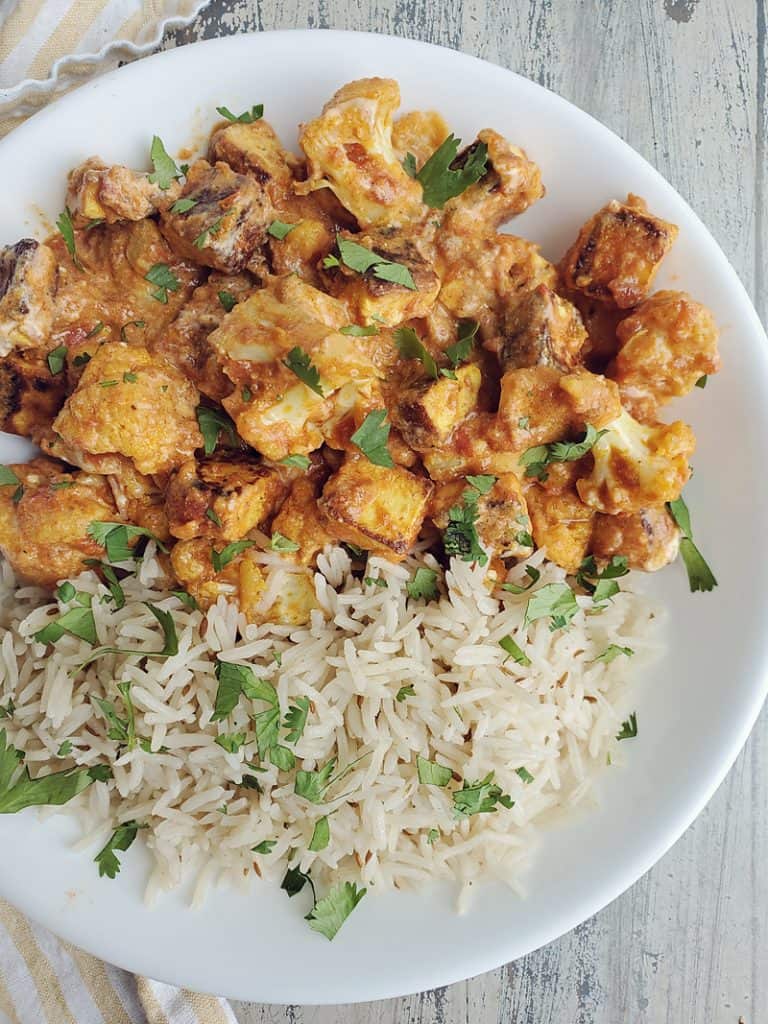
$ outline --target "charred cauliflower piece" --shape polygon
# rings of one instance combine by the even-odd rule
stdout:
[[[440,289],[440,281],[430,263],[422,256],[416,243],[407,237],[398,235],[351,235],[345,233],[339,236],[342,246],[349,242],[371,254],[372,265],[362,272],[350,268],[339,256],[339,246],[335,247],[331,255],[337,265],[323,270],[321,277],[328,291],[346,304],[353,319],[360,323],[366,323],[375,318],[392,327],[406,320],[426,316],[434,304]],[[396,264],[409,275],[408,283],[382,279],[378,265],[373,260],[374,255],[380,257],[383,262]]]
[[[533,538],[537,547],[545,548],[547,557],[570,573],[577,571],[589,548],[595,514],[594,510],[584,503],[574,490],[549,491],[531,482],[525,491]]]
[[[271,204],[265,191],[250,177],[237,174],[225,163],[219,162],[212,166],[203,160],[197,160],[190,169],[179,198],[194,202],[194,206],[182,212],[164,211],[161,217],[161,229],[174,250],[185,257],[226,273],[238,273],[246,267],[255,251],[266,239],[266,229],[272,219]]]
[[[392,420],[409,446],[420,452],[441,444],[446,440],[453,430],[475,407],[482,379],[480,368],[473,363],[459,368],[455,371],[456,381],[442,376],[438,381],[424,380],[398,391],[392,409]]]
[[[319,117],[302,126],[298,142],[307,157],[308,179],[295,186],[298,194],[307,194],[315,189],[330,188],[346,209],[353,213],[362,229],[396,226],[420,219],[426,212],[422,199],[422,186],[405,172],[392,143],[393,115],[401,100],[398,84],[392,79],[370,78],[347,83],[325,105]]]
[[[0,430],[38,440],[49,430],[66,396],[66,376],[62,373],[52,374],[44,352],[39,350],[30,350],[23,352],[13,352],[0,362]]]
[[[644,201],[637,196],[629,195],[625,204],[613,200],[600,210],[581,228],[577,240],[565,255],[561,264],[561,271],[565,285],[601,301],[614,303],[621,308],[630,308],[646,298],[661,261],[670,249],[679,232],[676,226],[650,214]]]
[[[565,372],[580,362],[580,353],[586,339],[586,332],[577,309],[542,283],[522,297],[518,302],[511,303],[504,312],[501,327],[502,337],[499,356],[503,371],[539,365],[551,366]]]
[[[271,125],[266,121],[260,119],[250,123],[224,123],[215,129],[210,139],[209,160],[211,164],[225,163],[236,173],[254,178],[267,193],[274,204],[290,192],[293,182],[293,171],[297,163],[296,158],[285,150]]]
[[[79,472],[65,472],[60,464],[44,458],[38,458],[29,463],[7,467],[17,476],[18,484],[0,485],[0,549],[18,574],[27,582],[50,588],[60,579],[77,575],[84,570],[83,559],[102,557],[103,549],[86,533],[92,521],[115,521],[116,509],[108,484],[104,478]]]
[[[515,474],[506,474],[497,478],[491,489],[476,499],[477,517],[475,524],[480,542],[484,548],[492,550],[496,556],[503,557],[525,558],[531,554],[532,548],[528,541],[529,522],[526,501],[520,481]],[[449,510],[453,507],[462,505],[464,492],[467,488],[466,482],[457,480],[437,487],[430,502],[428,514],[439,530],[443,531],[449,526]]]
[[[278,533],[298,544],[300,548],[291,554],[291,558],[300,564],[309,565],[313,564],[318,553],[328,544],[333,542],[318,505],[318,498],[322,490],[325,473],[310,470],[308,475],[297,478],[292,484],[290,493],[282,505],[271,526],[273,535]]]
[[[347,457],[341,468],[326,482],[319,506],[325,518],[327,531],[337,539],[348,542],[398,561],[404,558],[415,541],[424,520],[433,485],[427,480],[398,467],[387,468],[376,465],[364,458]]]
[[[132,460],[137,470],[144,475],[167,472],[187,459],[203,443],[196,421],[197,392],[187,380],[165,360],[143,349],[120,342],[113,342],[102,347],[87,364],[78,384],[54,422],[53,429],[71,449],[98,456],[115,454]]]
[[[676,559],[680,542],[680,531],[664,506],[646,509],[632,514],[609,515],[597,514],[595,518],[590,549],[595,558],[602,562],[609,562],[615,555],[622,555],[627,558],[628,568],[651,572],[659,570]]]
[[[578,480],[576,486],[582,501],[598,511],[611,515],[636,512],[677,499],[690,476],[688,461],[695,448],[695,439],[691,428],[680,421],[669,424],[644,425],[636,421],[625,411],[620,417],[607,425],[607,432],[593,446],[594,467],[590,475]]]
[[[525,152],[491,129],[484,129],[478,133],[477,140],[459,154],[451,166],[458,171],[481,144],[487,148],[486,172],[479,180],[446,204],[445,209],[452,228],[483,233],[494,231],[504,222],[523,212],[544,194],[540,171],[537,165],[526,156]]]
[[[224,275],[213,272],[204,284],[195,289],[190,299],[167,330],[148,343],[149,350],[164,357],[178,369],[206,396],[219,402],[232,392],[232,384],[219,367],[214,353],[208,342],[209,335],[222,324],[229,308],[253,294],[257,287],[250,275]]]
[[[720,362],[717,349],[718,331],[710,311],[684,292],[672,291],[659,291],[643,302],[618,325],[617,334],[622,346],[606,373],[619,384],[623,404],[634,414],[644,418],[653,418],[658,407],[691,391],[700,377],[717,372]]]
[[[84,227],[95,221],[104,221],[109,224],[119,221],[139,221],[153,214],[159,207],[167,204],[178,196],[178,187],[175,183],[170,190],[162,191],[159,186],[149,181],[149,174],[132,170],[124,166],[116,165],[108,166],[97,157],[91,157],[69,173],[66,204],[77,227]]]
[[[13,245],[0,248],[0,356],[5,356],[13,349],[23,349],[47,346],[52,327],[57,276],[56,258],[50,248],[32,239],[23,239]]]
[[[220,538],[228,542],[239,540],[255,527],[261,526],[276,510],[287,491],[287,486],[278,472],[259,463],[246,455],[234,453],[225,457],[221,455],[199,461],[188,460],[173,473],[167,489],[165,505],[171,534],[180,539],[200,537]]]

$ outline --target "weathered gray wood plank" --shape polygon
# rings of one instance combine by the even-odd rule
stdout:
[[[628,2],[533,0],[371,0],[215,0],[190,28],[176,34],[167,46],[240,31],[306,27],[370,30],[414,37],[462,49],[516,70],[563,95],[607,124],[653,163],[690,202],[724,248],[765,319],[768,312],[768,224],[766,217],[768,165],[767,0],[635,0]],[[669,854],[625,895],[561,940],[498,971],[446,989],[358,1007],[271,1007],[237,1003],[241,1024],[498,1024],[513,1021],[517,1024],[738,1024],[764,1024],[768,1019],[768,718],[764,714],[744,752],[708,808]]]

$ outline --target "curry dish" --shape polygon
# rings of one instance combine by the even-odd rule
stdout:
[[[662,422],[663,407],[718,371],[717,331],[709,310],[682,291],[653,291],[654,277],[678,232],[635,195],[611,200],[587,221],[557,266],[544,259],[534,243],[499,229],[545,194],[538,168],[519,147],[486,128],[463,150],[438,113],[414,111],[396,119],[400,90],[392,80],[373,78],[347,83],[299,133],[300,159],[288,151],[257,107],[237,116],[222,108],[204,157],[178,167],[155,137],[150,173],[89,159],[71,172],[59,231],[44,242],[25,239],[0,251],[0,428],[31,439],[44,453],[27,464],[4,467],[0,495],[0,547],[20,577],[48,588],[82,571],[84,560],[123,559],[150,534],[160,545],[168,578],[205,609],[222,597],[237,602],[250,622],[304,623],[316,602],[310,569],[326,544],[339,541],[398,562],[419,542],[466,560],[524,560],[536,546],[571,574],[622,557],[630,569],[658,570],[677,557],[683,523],[672,511],[688,478],[695,437],[685,422]],[[294,566],[277,595],[266,589],[265,552]]]

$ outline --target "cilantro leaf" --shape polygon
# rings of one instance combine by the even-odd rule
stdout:
[[[302,382],[319,396],[324,397],[324,392],[320,384],[320,376],[319,372],[312,362],[310,357],[300,346],[295,346],[289,353],[283,364],[297,376]]]
[[[84,269],[82,263],[77,254],[74,227],[72,220],[71,213],[67,206],[60,215],[56,222],[56,226],[63,238],[68,252],[76,268],[80,270]]]
[[[199,606],[195,598],[183,589],[171,590],[171,594],[177,598],[183,605],[191,610],[197,610]]]
[[[294,704],[290,706],[285,716],[283,727],[289,730],[286,736],[286,741],[290,743],[295,744],[301,737],[304,731],[310,707],[310,702],[308,698],[303,696],[299,696],[294,699]]]
[[[363,581],[365,585],[371,586],[375,586],[379,588],[387,588],[388,585],[385,579],[378,577],[365,576]]]
[[[535,446],[526,450],[518,460],[520,465],[526,467],[525,477],[536,478],[543,481],[547,479],[548,475],[545,468],[549,463],[576,461],[588,453],[594,445],[607,431],[603,430],[598,430],[591,424],[586,424],[585,436],[581,442],[556,442]]]
[[[308,883],[313,893],[313,903],[316,903],[316,895],[313,882],[309,874],[301,871],[298,867],[294,867],[287,870],[282,882],[280,888],[287,892],[288,896],[292,898],[303,890],[304,886]]]
[[[168,154],[161,139],[155,135],[152,140],[150,152],[150,156],[153,167],[153,172],[149,174],[148,179],[150,183],[156,183],[160,189],[164,191],[170,188],[173,181],[182,175],[175,162]]]
[[[238,443],[238,436],[233,422],[223,410],[217,409],[202,404],[197,406],[196,411],[198,426],[203,437],[205,455],[211,455],[215,449],[220,435],[223,431],[228,434],[230,443],[235,448]]]
[[[73,745],[71,740],[67,739],[61,743],[57,751],[57,757],[66,757],[70,755],[73,749]]]
[[[621,645],[610,644],[598,657],[593,660],[596,662],[602,662],[607,664],[611,662],[621,655],[629,657],[634,656],[634,650],[629,647],[619,646]]]
[[[178,291],[181,287],[181,283],[167,264],[161,262],[153,265],[144,276],[147,281],[156,286],[157,290],[151,293],[153,298],[162,303],[167,304],[169,291],[174,292]]]
[[[440,835],[439,830],[435,828],[430,828],[427,834],[427,842],[430,846],[439,839]]]
[[[410,327],[400,327],[394,333],[395,342],[401,356],[405,359],[416,359],[421,362],[428,376],[436,380],[439,375],[435,360],[419,339],[414,329]]]
[[[487,146],[480,142],[471,147],[463,165],[454,170],[452,166],[456,159],[461,140],[451,134],[429,158],[415,176],[422,186],[424,202],[432,208],[442,209],[446,201],[459,195],[483,176],[486,172],[487,156]]]
[[[233,754],[237,752],[246,743],[247,735],[245,732],[236,732],[234,733],[226,733],[218,735],[215,739],[214,742],[227,752]]]
[[[516,594],[521,594],[528,590],[533,584],[539,580],[541,574],[539,570],[532,566],[526,566],[526,573],[529,577],[529,582],[524,585],[520,585],[509,583],[501,584],[501,589]]]
[[[270,854],[277,842],[277,840],[263,840],[251,849],[251,852],[258,854],[265,855]]]
[[[211,559],[213,567],[216,573],[220,573],[237,555],[251,547],[256,543],[251,540],[241,540],[229,544],[219,551],[213,547],[211,551]]]
[[[467,360],[473,349],[479,325],[475,320],[465,319],[458,323],[458,341],[445,349],[445,354],[455,369]]]
[[[272,764],[282,771],[291,771],[295,766],[295,756],[287,747],[277,744],[275,744],[269,748],[268,755]]]
[[[202,230],[198,236],[194,239],[193,244],[197,249],[201,249],[205,248],[209,241],[210,237],[216,237],[220,232],[226,213],[214,222]]]
[[[346,882],[332,888],[328,895],[316,902],[314,907],[307,916],[311,928],[332,940],[352,912],[357,906],[367,892],[366,888],[358,889],[355,883]]]
[[[374,325],[363,326],[354,324],[339,328],[339,333],[346,336],[357,336],[362,337],[379,335],[379,329]]]
[[[704,375],[696,380],[695,385],[698,388],[703,389],[706,387],[708,379],[707,375]]]
[[[237,304],[237,298],[230,292],[226,290],[218,291],[217,296],[221,305],[228,314]]]
[[[222,523],[220,518],[218,514],[215,509],[210,507],[206,510],[205,517],[215,525],[220,528],[222,527]]]
[[[315,852],[319,852],[325,849],[329,845],[330,839],[330,829],[328,816],[322,816],[315,824],[312,837],[308,846],[308,850]]]
[[[564,628],[579,610],[575,595],[567,583],[551,583],[542,587],[533,594],[528,601],[524,621],[525,626],[541,618],[552,617],[551,629]]]
[[[275,551],[294,552],[300,549],[300,545],[291,539],[284,536],[280,532],[275,532],[272,536],[270,542],[270,548]]]
[[[62,372],[65,366],[68,351],[66,345],[60,345],[49,352],[46,359],[51,375],[56,375]]]
[[[516,773],[525,784],[531,784],[534,780],[534,776],[524,767],[518,767],[515,771]]]
[[[314,771],[299,770],[296,774],[294,785],[294,792],[312,803],[319,804],[323,802],[327,790],[337,761],[333,757],[321,769]]]
[[[340,255],[340,261],[350,269],[360,273],[364,273],[370,270],[376,278],[403,286],[411,290],[418,290],[410,271],[406,266],[389,260],[370,250],[337,234],[336,240]],[[327,269],[339,265],[339,259],[334,256],[325,257],[323,264]]]
[[[147,608],[159,623],[163,632],[164,644],[161,651],[152,653],[170,657],[178,654],[178,639],[175,625],[172,614],[168,611],[159,608],[148,602],[143,602]]]
[[[416,178],[417,172],[417,168],[416,159],[413,153],[407,152],[402,162],[403,168],[410,177]]]
[[[83,559],[83,563],[87,566],[99,570],[109,590],[116,610],[123,608],[126,601],[124,592],[112,566],[97,559],[89,559]]]
[[[301,454],[292,454],[280,460],[280,464],[306,471],[311,466],[311,461],[308,456]]]
[[[140,826],[133,820],[119,825],[106,844],[94,859],[99,868],[99,877],[106,876],[113,880],[120,871],[120,863],[115,851],[123,852],[128,850],[135,839]]]
[[[628,719],[623,722],[620,732],[615,736],[618,741],[636,737],[638,732],[637,721],[637,716],[635,712],[630,714]]]
[[[21,483],[20,479],[10,467],[4,465],[0,465],[0,486],[7,486],[5,485],[15,486]]]
[[[606,579],[601,579],[597,584],[592,595],[594,604],[599,604],[614,597],[620,591],[620,587],[614,580]]]
[[[285,238],[296,226],[295,224],[286,223],[279,220],[273,220],[267,229],[267,233],[276,239],[281,240]]]
[[[487,563],[488,557],[481,545],[476,526],[478,514],[477,501],[478,493],[472,489],[464,492],[462,505],[453,506],[448,510],[449,521],[443,535],[443,545],[448,556],[459,557],[464,561],[471,562],[477,561],[481,566]]]
[[[254,684],[256,680],[253,671],[250,667],[223,661],[217,660],[215,666],[215,674],[218,681],[218,685],[211,722],[217,722],[226,718],[238,703],[240,695],[249,684]]]
[[[16,709],[13,699],[9,698],[6,706],[0,705],[0,720],[12,717]]]
[[[145,321],[136,320],[134,321],[129,321],[122,326],[120,330],[120,338],[122,342],[126,343],[128,342],[127,329],[130,326],[135,326],[139,328],[145,328]],[[74,363],[78,359],[82,358],[82,356],[76,356]],[[86,362],[90,360],[90,355],[86,361]]]
[[[360,427],[352,434],[350,440],[374,464],[388,468],[394,465],[387,443],[391,427],[388,423],[384,424],[387,414],[386,409],[377,409],[368,413]]]
[[[423,599],[428,602],[436,599],[440,596],[436,583],[438,573],[434,570],[423,567],[419,567],[416,572],[412,581],[406,582],[406,589],[409,596],[415,600]]]
[[[413,684],[401,686],[398,691],[395,698],[397,702],[402,703],[410,696],[415,696],[415,690]]]
[[[499,786],[493,783],[494,773],[493,771],[477,782],[463,781],[462,789],[453,792],[454,814],[457,819],[465,818],[478,813],[495,813],[498,809],[496,805],[500,804],[508,809],[515,804],[508,795],[504,794]]]
[[[98,765],[88,768],[72,768],[58,772],[31,778],[26,767],[16,776],[21,753],[7,741],[6,731],[0,728],[0,814],[15,813],[31,806],[50,805],[62,805],[75,797],[95,781],[105,781],[111,774],[107,765]]]
[[[96,543],[105,548],[108,560],[113,563],[126,561],[134,556],[134,552],[128,545],[128,541],[134,537],[145,536],[155,541],[158,548],[167,554],[168,549],[157,537],[153,532],[145,528],[116,522],[102,521],[92,521],[89,525],[86,532]]]
[[[498,643],[506,653],[510,657],[517,663],[524,666],[530,666],[531,662],[527,655],[522,650],[511,636],[505,635]]]
[[[417,771],[419,782],[422,784],[444,787],[448,785],[452,778],[452,769],[446,766],[441,765],[417,755]]]
[[[186,197],[182,197],[175,201],[171,207],[171,213],[182,214],[187,212],[193,208],[198,204],[198,200]]]
[[[97,635],[93,613],[91,607],[78,606],[61,615],[33,634],[34,638],[37,642],[45,644],[57,642],[65,633],[86,641],[92,645],[97,643]]]
[[[277,705],[256,713],[253,717],[259,756],[263,761],[269,758],[271,750],[278,745],[280,718],[280,711]]]
[[[497,477],[493,475],[484,474],[482,475],[469,475],[465,478],[471,486],[481,494],[486,494],[490,492],[497,481]]]
[[[680,552],[686,568],[691,592],[708,592],[718,585],[715,576],[699,550],[693,542],[689,510],[682,497],[674,501],[667,503],[667,508],[683,534],[683,538],[680,543]]]
[[[248,109],[239,115],[235,115],[225,106],[216,107],[216,111],[224,118],[233,123],[239,123],[250,124],[263,118],[264,104],[254,104],[249,112]]]

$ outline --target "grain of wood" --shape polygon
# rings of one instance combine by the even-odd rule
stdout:
[[[654,164],[697,211],[730,258],[765,321],[768,310],[768,155],[767,0],[626,0],[622,2],[535,0],[374,0],[366,5],[352,0],[214,0],[193,25],[171,37],[166,46],[243,31],[312,27],[369,30],[412,37],[461,49],[513,69],[560,93],[608,125]],[[347,1007],[283,1007],[234,1004],[240,1024],[695,1024],[765,1024],[768,1017],[768,718],[764,713],[743,753],[705,812],[655,868],[608,908],[556,942],[497,971],[448,988],[400,999]]]

